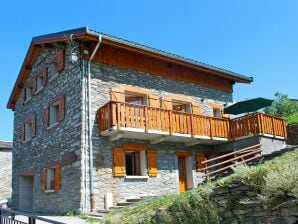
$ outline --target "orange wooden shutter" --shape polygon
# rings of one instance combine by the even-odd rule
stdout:
[[[35,137],[36,133],[36,116],[34,116],[31,118],[32,132],[32,137]]]
[[[54,180],[55,184],[55,190],[59,190],[61,187],[61,166],[59,165],[54,168],[55,182]]]
[[[45,168],[43,168],[41,172],[41,187],[43,192],[45,192],[47,183],[47,169]]]
[[[116,176],[125,176],[125,160],[124,156],[125,156],[123,148],[114,148],[113,151],[113,175]]]
[[[125,96],[124,91],[121,91],[117,89],[113,90],[115,89],[111,90],[110,95],[111,93],[111,101],[124,102],[125,100]]]
[[[158,97],[153,95],[149,95],[148,97],[149,99],[149,106],[152,107],[159,108],[160,106],[160,102]]]
[[[58,119],[58,121],[62,121],[64,119],[65,113],[65,98],[62,94],[62,96],[60,96],[58,101],[59,103]]]
[[[49,122],[49,107],[45,107],[47,108],[44,108],[44,127],[45,129],[48,128]]]
[[[157,158],[156,151],[152,150],[148,150],[147,152],[148,162],[148,175],[151,176],[157,176],[158,174]]]
[[[163,109],[172,110],[172,101],[171,97],[162,97],[161,100],[161,108]]]
[[[24,142],[25,138],[25,124],[22,124],[21,129],[21,142]]]
[[[42,79],[42,83],[43,87],[46,86],[47,78],[47,69],[45,66],[42,68],[41,75]]]
[[[203,153],[197,153],[196,157],[197,167],[197,171],[202,171],[202,170],[205,166],[205,165],[201,163],[206,159],[206,155]]]
[[[52,61],[56,66],[58,72],[62,71],[64,68],[64,49],[63,51],[62,49],[58,51],[56,55]]]
[[[192,113],[197,115],[201,115],[201,108],[199,104],[194,102],[192,102]]]

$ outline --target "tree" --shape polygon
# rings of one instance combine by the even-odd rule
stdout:
[[[264,111],[266,113],[275,116],[286,118],[291,115],[298,113],[298,103],[293,101],[289,100],[287,95],[286,94],[282,94],[278,92],[274,94],[276,98],[271,105],[271,106],[265,108]]]

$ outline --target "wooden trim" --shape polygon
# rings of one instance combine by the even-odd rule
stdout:
[[[123,147],[125,151],[140,151],[147,150],[147,146],[142,144],[123,144]]]
[[[177,153],[176,151],[176,156],[179,157],[188,157],[193,155],[193,152],[185,151],[178,151]]]

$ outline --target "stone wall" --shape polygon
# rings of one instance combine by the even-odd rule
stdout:
[[[12,149],[0,149],[0,192],[0,200],[7,198],[11,195],[11,185],[12,161]]]
[[[98,109],[110,100],[110,88],[125,84],[137,87],[149,89],[157,96],[165,96],[175,94],[190,97],[200,105],[202,109],[202,113],[206,115],[212,115],[213,112],[210,104],[214,102],[223,104],[223,103],[232,101],[232,93],[228,93],[223,91],[212,89],[184,82],[181,82],[152,75],[100,63],[92,63],[92,124],[94,160],[94,183],[96,206],[100,209],[104,208],[104,195],[109,192],[113,193],[114,197],[114,202],[120,201],[130,197],[138,197],[148,195],[159,195],[177,192],[179,191],[178,184],[178,173],[176,151],[186,151],[190,150],[196,152],[207,148],[198,145],[191,147],[186,147],[182,144],[172,143],[165,142],[149,146],[148,141],[132,140],[124,139],[110,142],[107,137],[100,136],[98,130],[98,125],[96,117],[96,113]],[[146,144],[149,149],[157,150],[157,156],[159,172],[158,177],[151,177],[145,180],[131,180],[121,177],[113,177],[112,172],[112,148],[121,146],[124,143],[137,143]],[[86,104],[87,106],[86,90],[87,84],[84,80],[82,112],[83,142],[83,152],[87,154],[83,156],[83,163],[88,170],[88,163],[84,161],[88,161],[87,133],[88,130],[86,125],[87,111]],[[192,160],[193,177],[195,186],[202,181],[202,174],[195,171],[196,162],[193,155]],[[90,206],[89,198],[81,200],[87,200],[87,206]],[[89,192],[87,187],[86,192],[87,197]],[[204,98],[204,103],[200,100]]]
[[[289,124],[291,125],[287,125],[287,131],[288,135],[287,144],[294,145],[298,145],[298,124]]]
[[[45,212],[64,212],[70,210],[79,210],[81,207],[81,170],[80,163],[81,145],[81,102],[80,61],[73,63],[69,60],[70,49],[75,50],[79,54],[78,45],[70,47],[66,47],[65,64],[64,70],[52,81],[47,80],[47,84],[44,88],[31,98],[29,102],[23,104],[21,96],[17,99],[14,115],[13,179],[12,181],[13,193],[13,207],[17,210],[19,199],[19,190],[20,174],[25,171],[32,170],[34,177],[33,200],[33,210]],[[78,161],[71,165],[62,167],[62,179],[61,188],[58,192],[50,193],[43,193],[41,186],[41,170],[50,162],[60,161],[63,156],[70,152],[75,152],[77,156]],[[55,126],[48,129],[44,128],[43,119],[44,109],[53,99],[61,94],[65,94],[65,118]],[[43,47],[30,73],[29,78],[31,78],[39,72],[42,66],[49,65],[50,61],[59,49],[65,47],[60,45],[52,47]],[[23,123],[32,115],[36,115],[36,136],[30,141],[23,143],[21,140],[21,128]]]
[[[212,196],[212,200],[218,204],[221,209],[223,217],[223,223],[260,223],[283,224],[292,224],[297,223],[298,219],[298,208],[297,204],[288,203],[284,203],[274,208],[268,208],[264,206],[258,201],[257,196],[257,192],[252,188],[241,183],[236,183],[228,188],[222,187],[216,188]]]

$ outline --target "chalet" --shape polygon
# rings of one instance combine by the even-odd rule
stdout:
[[[250,83],[254,80],[249,77],[108,35],[85,28],[81,28],[33,38],[8,102],[7,108],[14,110],[14,133],[12,193],[12,201],[15,209],[31,211],[55,212],[76,211],[86,212],[109,208],[117,203],[128,199],[182,192],[197,186],[207,177],[230,167],[215,167],[215,157],[226,158],[218,163],[247,162],[284,146],[286,130],[282,119],[258,113],[254,113],[234,119],[223,113],[223,107],[232,102],[233,85],[239,83]]]

